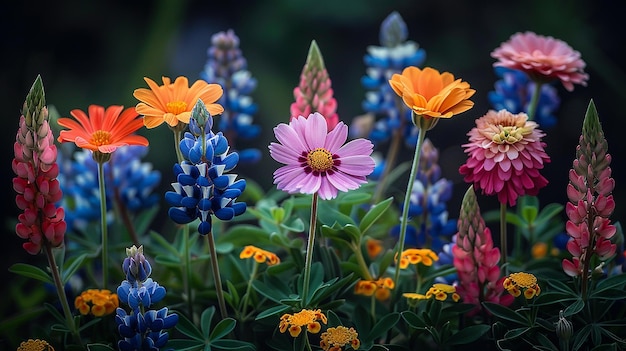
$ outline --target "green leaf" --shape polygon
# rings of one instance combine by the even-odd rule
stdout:
[[[603,280],[599,281],[595,288],[593,290],[594,293],[596,293],[613,288],[622,289],[626,284],[626,274],[617,274]]]
[[[200,326],[203,337],[206,336],[210,335],[211,329],[211,325],[213,317],[215,313],[215,306],[210,306],[203,311],[201,315]]]
[[[40,268],[30,264],[20,263],[16,263],[9,267],[9,271],[26,277],[35,279],[41,281],[45,283],[53,284],[51,276],[46,272]]]
[[[460,330],[456,333],[451,336],[446,342],[447,345],[459,345],[468,344],[477,340],[490,330],[490,325],[484,324],[474,325],[464,328]]]
[[[375,221],[379,219],[390,206],[395,198],[390,197],[389,198],[377,204],[373,205],[360,221],[359,228],[361,233],[364,234],[372,226]]]
[[[74,274],[81,266],[83,262],[87,256],[87,254],[82,254],[66,262],[67,266],[63,270],[61,274],[61,279],[63,284],[65,285]]]
[[[397,312],[393,312],[386,315],[379,320],[372,328],[367,335],[363,339],[367,341],[372,341],[377,338],[380,337],[389,330],[395,326],[402,316]]]
[[[579,330],[575,333],[575,335],[572,346],[572,350],[578,350],[588,339],[591,332],[592,325],[590,324],[586,324]]]
[[[538,216],[535,221],[535,223],[537,226],[541,225],[546,222],[547,222],[557,215],[562,211],[564,206],[560,204],[555,203],[551,203],[551,204],[546,205],[540,212]]]
[[[234,329],[236,325],[236,321],[232,318],[228,317],[220,321],[215,327],[211,333],[209,339],[213,341],[213,340],[217,340],[227,335]]]
[[[538,208],[533,206],[526,206],[522,207],[521,212],[522,217],[526,222],[530,224],[534,223],[534,222],[537,217],[538,212]]]
[[[283,305],[279,305],[266,309],[258,314],[255,319],[259,320],[270,317],[274,315],[282,314],[291,308],[290,306]]]
[[[185,335],[193,339],[200,341],[203,346],[205,338],[202,331],[197,328],[183,313],[178,313],[179,319],[176,325],[175,324],[175,329],[179,331]]]
[[[495,303],[487,302],[483,302],[483,306],[491,313],[499,318],[522,325],[528,325],[528,320],[523,316],[509,308]]]
[[[181,339],[173,339],[168,341],[166,345],[168,349],[171,349],[179,351],[196,351],[204,349],[204,341],[191,340]]]
[[[220,339],[212,342],[211,344],[215,349],[222,350],[247,350],[254,351],[255,349],[254,345],[244,341],[227,339]],[[170,347],[169,343],[165,346]]]
[[[584,308],[585,304],[585,303],[581,297],[574,301],[571,305],[564,309],[563,314],[565,317],[573,315],[579,312]]]
[[[505,333],[505,339],[513,339],[519,337],[523,335],[532,329],[533,328],[527,327],[521,327],[519,328],[514,328],[510,330]]]

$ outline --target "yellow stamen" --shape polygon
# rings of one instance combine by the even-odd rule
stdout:
[[[333,161],[332,154],[327,150],[323,148],[317,148],[310,151],[307,156],[307,164],[315,171],[319,172],[323,172],[327,171],[332,168],[334,162]]]
[[[188,104],[183,101],[171,101],[173,102],[169,102],[166,104],[167,112],[177,115],[179,114],[187,111],[187,105]]]
[[[107,131],[101,130],[100,130],[93,132],[91,140],[91,144],[99,146],[104,145],[106,145],[110,143],[110,138],[111,134]]]

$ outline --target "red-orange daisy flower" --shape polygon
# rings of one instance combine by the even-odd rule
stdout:
[[[106,109],[102,106],[94,105],[90,105],[88,109],[88,114],[79,109],[74,109],[69,113],[76,119],[66,118],[58,118],[58,124],[70,130],[61,130],[58,139],[59,142],[74,142],[78,147],[106,154],[112,153],[119,147],[130,145],[137,145],[148,146],[148,140],[144,137],[133,133],[143,126],[142,118],[137,118],[138,114],[133,106],[124,110],[123,106],[115,105],[110,106]]]
[[[191,111],[200,98],[205,104],[207,109],[211,115],[221,114],[224,110],[223,106],[215,102],[220,99],[223,94],[223,88],[218,84],[210,84],[203,80],[196,80],[190,88],[187,77],[178,76],[172,85],[170,78],[166,77],[162,77],[163,85],[159,85],[152,80],[146,77],[144,79],[147,83],[150,89],[142,88],[136,89],[132,95],[140,101],[135,107],[138,113],[144,116],[143,122],[147,128],[154,128],[165,122],[171,127],[175,127],[181,122],[188,124],[190,119]]]

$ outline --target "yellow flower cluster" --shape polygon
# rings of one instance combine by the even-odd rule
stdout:
[[[361,280],[356,283],[354,293],[358,295],[372,296],[373,294],[380,301],[387,300],[390,296],[390,290],[394,288],[395,286],[394,280],[388,277],[382,278],[382,277],[376,280]]]
[[[18,348],[17,347],[17,351],[54,351],[54,348],[47,342],[43,340],[37,339],[29,339],[29,340],[22,342]]]
[[[382,241],[380,240],[368,238],[366,242],[366,249],[369,257],[372,259],[379,255],[383,250]]]
[[[412,248],[403,251],[401,256],[399,265],[401,269],[405,269],[411,264],[416,264],[421,263],[426,266],[432,266],[433,262],[439,260],[438,255],[433,251],[429,249],[422,249]],[[397,254],[395,259],[397,263]]]
[[[433,298],[439,301],[446,301],[449,295],[453,302],[458,302],[460,299],[460,294],[456,293],[456,289],[454,286],[446,284],[436,283],[427,291],[425,295],[416,293],[405,293],[402,295],[410,300],[424,300]]]
[[[320,309],[312,310],[302,309],[301,311],[293,314],[285,314],[280,318],[279,329],[281,333],[283,333],[288,330],[291,336],[295,338],[301,333],[302,327],[306,327],[307,331],[313,333],[318,333],[321,329],[320,321],[325,324],[327,323],[327,317],[322,313]]]
[[[337,327],[331,327],[321,334],[320,339],[320,347],[325,351],[343,351],[342,347],[348,345],[352,346],[353,349],[356,350],[360,347],[360,342],[358,338],[358,334],[354,328],[348,328],[344,326],[339,326]]]
[[[92,314],[93,316],[100,317],[113,313],[119,305],[118,295],[106,289],[88,289],[76,297],[74,304],[81,314],[84,315]]]
[[[271,252],[264,250],[252,245],[249,245],[244,248],[240,254],[240,259],[244,259],[248,258],[253,257],[256,262],[261,263],[267,262],[269,266],[275,265],[280,263],[280,258],[275,254]]]
[[[503,285],[508,292],[515,297],[521,296],[523,290],[524,297],[527,299],[531,299],[536,296],[540,294],[541,290],[537,282],[537,278],[533,274],[524,272],[519,272],[515,273],[512,273],[504,280]]]

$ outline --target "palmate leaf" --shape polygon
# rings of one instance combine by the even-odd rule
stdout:
[[[509,308],[495,303],[487,302],[482,302],[483,306],[490,312],[498,318],[518,324],[526,326],[529,324],[527,318],[520,314]]]

